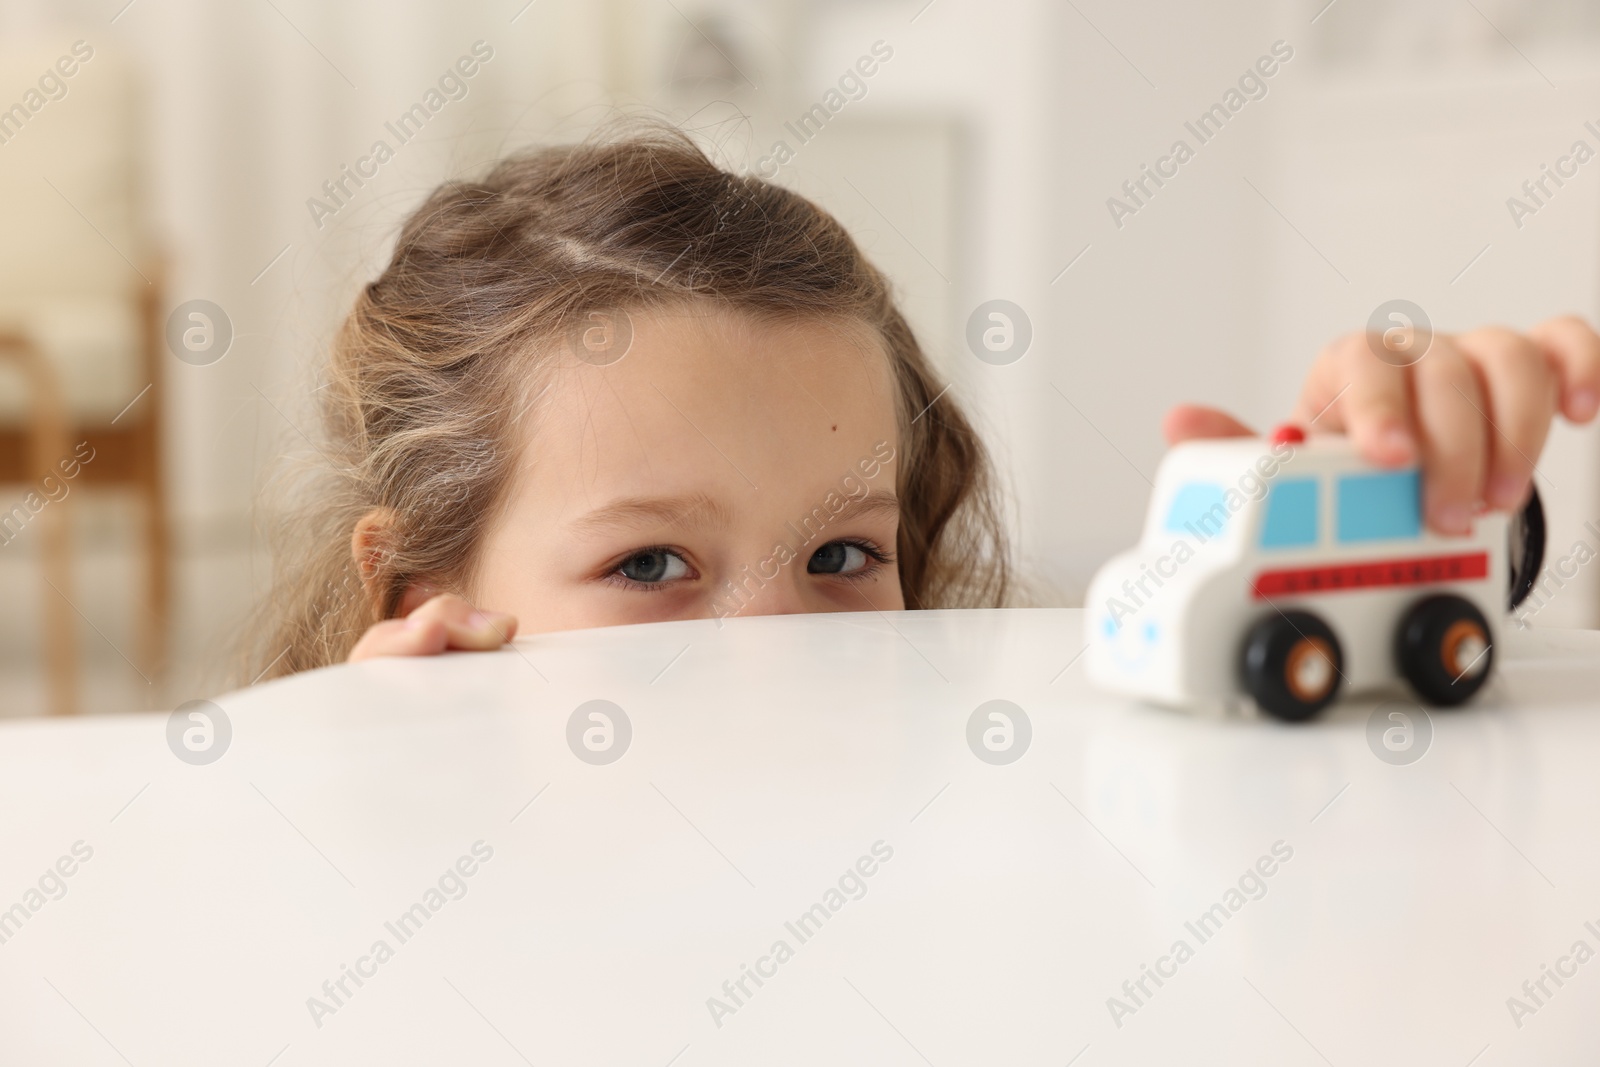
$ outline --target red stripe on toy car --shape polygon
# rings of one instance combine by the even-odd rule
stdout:
[[[1263,571],[1255,578],[1253,592],[1255,598],[1312,593],[1323,593],[1455,581],[1485,579],[1488,575],[1488,556],[1486,552],[1366,562],[1317,567]]]

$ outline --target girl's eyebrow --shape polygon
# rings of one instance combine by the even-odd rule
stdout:
[[[889,490],[873,490],[862,496],[848,496],[845,504],[831,521],[836,522],[847,517],[863,518],[883,514],[898,515],[900,510],[899,500],[894,492]]]
[[[645,526],[661,524],[683,528],[705,525],[721,529],[731,524],[731,514],[725,506],[707,494],[694,493],[680,496],[623,498],[597,508],[574,520],[572,528],[581,532],[604,528]],[[882,514],[898,515],[900,507],[897,495],[889,490],[874,490],[862,496],[849,496],[844,505],[836,514],[831,514],[823,504],[814,509],[832,523],[847,517],[864,517]],[[797,517],[797,521],[809,518],[808,514]]]
[[[573,521],[574,529],[581,531],[622,526],[631,527],[661,524],[680,527],[707,525],[718,528],[727,526],[731,520],[729,510],[704,492],[672,497],[642,497],[624,498],[599,507]]]

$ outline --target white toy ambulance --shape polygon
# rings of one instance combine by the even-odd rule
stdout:
[[[1268,439],[1244,438],[1190,442],[1171,449],[1160,467],[1141,543],[1102,566],[1090,586],[1085,612],[1089,643],[1086,664],[1091,680],[1108,690],[1170,705],[1224,702],[1247,694],[1268,714],[1287,720],[1309,719],[1340,694],[1378,688],[1404,678],[1426,703],[1452,706],[1471,698],[1492,674],[1498,628],[1513,579],[1504,514],[1478,516],[1470,535],[1449,538],[1429,531],[1422,516],[1419,470],[1378,468],[1363,461],[1345,437],[1306,438],[1298,428],[1286,425]],[[1539,554],[1544,546],[1540,513]]]

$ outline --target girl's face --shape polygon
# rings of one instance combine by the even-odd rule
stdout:
[[[520,465],[483,540],[469,598],[482,609],[512,613],[525,633],[674,619],[903,608],[896,562],[898,442],[893,375],[879,344],[865,327],[810,321],[775,323],[723,310],[688,308],[632,314],[632,343],[622,359],[601,367],[565,355],[548,389],[530,409]]]

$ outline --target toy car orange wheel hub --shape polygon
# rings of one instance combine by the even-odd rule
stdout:
[[[1485,652],[1488,646],[1488,639],[1482,628],[1474,620],[1464,619],[1455,622],[1447,629],[1440,643],[1440,657],[1445,670],[1454,678],[1465,676],[1474,676],[1484,670],[1486,663]]]
[[[1335,673],[1332,651],[1321,637],[1304,637],[1291,648],[1285,660],[1284,677],[1287,687],[1296,699],[1313,704],[1326,695],[1335,683]]]

